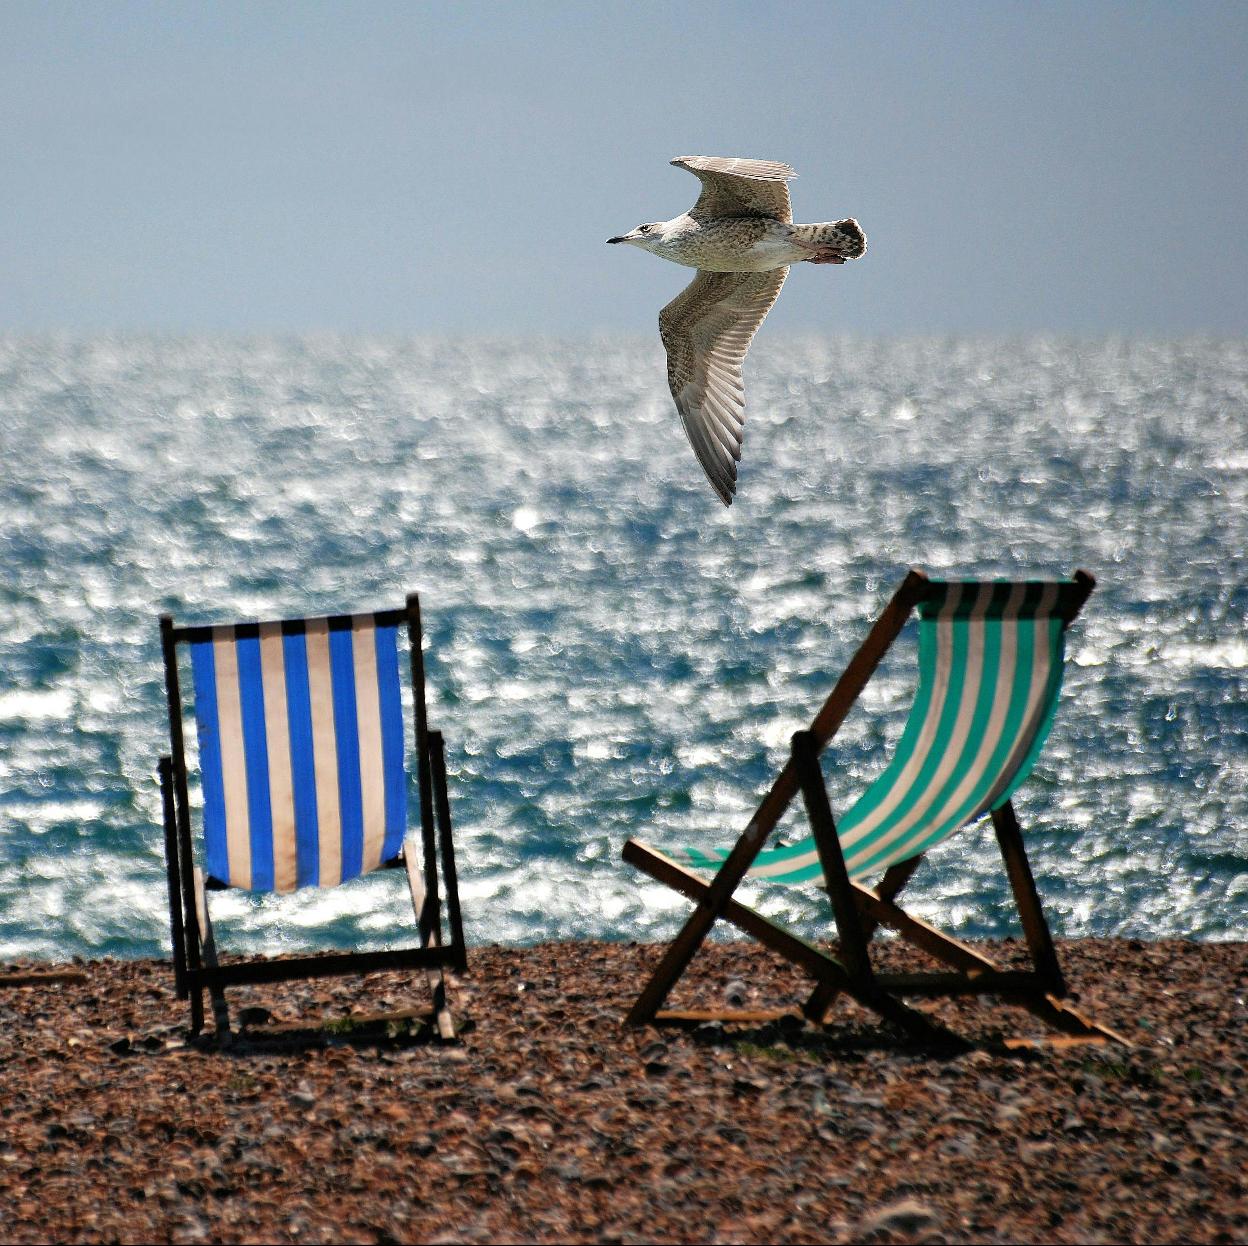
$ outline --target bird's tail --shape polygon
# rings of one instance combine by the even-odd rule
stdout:
[[[792,226],[793,237],[799,242],[811,248],[811,262],[842,262],[860,257],[866,250],[866,236],[855,219],[846,218],[841,221]]]

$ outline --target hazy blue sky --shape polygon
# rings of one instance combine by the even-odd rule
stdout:
[[[688,208],[697,183],[665,162],[679,154],[745,155],[788,161],[802,174],[792,187],[797,220],[858,216],[871,244],[858,264],[795,270],[768,328],[860,333],[1061,331],[1248,332],[1248,3],[586,4],[55,3],[0,0],[0,331],[56,329],[653,332],[657,309],[685,283],[687,271],[603,242],[608,235]]]

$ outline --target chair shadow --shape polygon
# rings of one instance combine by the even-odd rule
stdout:
[[[475,1021],[457,1016],[455,1040],[444,1040],[430,1011],[413,1009],[389,1013],[275,1022],[264,1008],[242,1009],[238,1023],[224,1033],[210,1028],[191,1037],[183,1027],[169,1026],[136,1038],[124,1038],[110,1045],[115,1054],[130,1057],[158,1058],[189,1049],[204,1054],[223,1054],[236,1057],[348,1047],[360,1050],[399,1050],[422,1046],[455,1048],[460,1037],[476,1029]]]
[[[364,1015],[350,1015],[338,1018],[274,1023],[267,1017],[248,1018],[244,1009],[237,1025],[226,1034],[209,1033],[194,1041],[196,1045],[240,1057],[273,1053],[340,1047],[375,1050],[400,1050],[419,1046],[454,1047],[459,1037],[475,1028],[470,1019],[456,1019],[456,1039],[447,1041],[440,1037],[434,1016],[426,1009]]]
[[[664,1021],[661,1030],[683,1031],[696,1044],[765,1055],[783,1060],[786,1052],[795,1060],[813,1056],[853,1060],[871,1052],[884,1052],[899,1056],[949,1062],[980,1052],[1026,1062],[1041,1058],[1040,1051],[1027,1047],[1012,1046],[1005,1034],[995,1032],[969,1037],[959,1034],[951,1036],[957,1041],[946,1043],[923,1043],[908,1035],[877,1025],[828,1024],[811,1027],[796,1013],[762,1024]]]

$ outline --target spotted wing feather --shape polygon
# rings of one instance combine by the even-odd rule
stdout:
[[[745,404],[741,368],[752,339],[778,295],[788,272],[787,266],[759,273],[699,272],[689,286],[660,312],[660,334],[667,352],[669,385],[688,438],[716,493],[725,504],[730,506],[735,490],[743,433]]]
[[[786,223],[792,223],[791,205],[786,181],[797,176],[790,166],[778,162],[733,158],[689,156],[673,159],[670,164],[687,169],[700,179],[703,187],[702,193],[689,215],[699,221],[730,216],[763,216]]]

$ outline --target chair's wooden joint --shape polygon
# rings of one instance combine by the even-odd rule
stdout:
[[[925,571],[917,567],[911,567],[908,571],[897,594],[900,604],[904,605],[908,612],[927,598],[932,589],[932,582]]]

